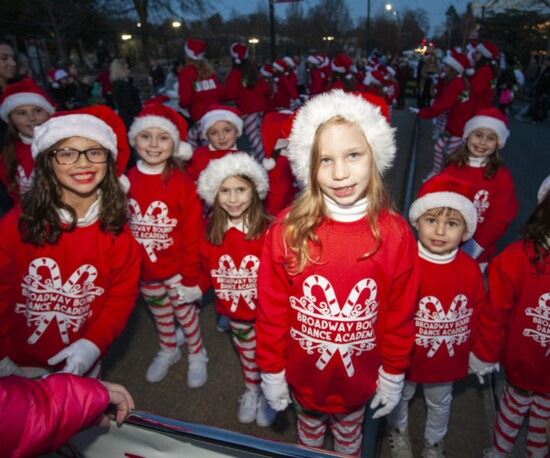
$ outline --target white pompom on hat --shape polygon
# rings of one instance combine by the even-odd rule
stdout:
[[[253,158],[249,154],[242,152],[237,152],[228,154],[219,159],[211,160],[208,165],[200,174],[197,183],[197,191],[199,195],[209,206],[213,205],[221,185],[226,178],[234,176],[246,176],[253,181],[260,199],[265,199],[269,188],[269,182],[266,170]]]
[[[169,134],[174,143],[174,149],[173,156],[183,161],[190,159],[193,153],[192,147],[185,141],[188,129],[185,119],[177,112],[171,108],[160,103],[147,104],[135,118],[128,133],[130,145],[135,147],[136,143],[136,137],[140,131],[154,127],[164,130]]]
[[[387,106],[383,98],[366,93],[357,94],[345,92],[341,90],[332,90],[309,99],[298,111],[293,122],[289,140],[288,156],[294,176],[304,187],[309,185],[310,164],[315,134],[320,125],[337,115],[358,126],[364,135],[372,151],[377,169],[381,175],[390,167],[396,154],[395,129],[390,126]]]
[[[501,111],[495,108],[484,109],[479,110],[474,117],[467,121],[464,127],[463,139],[466,141],[470,133],[476,129],[481,128],[488,128],[496,133],[498,140],[498,148],[503,148],[509,136],[508,119]]]
[[[204,139],[207,139],[206,133],[212,125],[219,121],[226,121],[233,125],[236,129],[239,137],[242,135],[243,123],[241,116],[241,112],[236,108],[223,105],[211,105],[205,115],[201,118],[200,123],[201,134]]]
[[[130,155],[130,148],[127,140],[126,129],[122,120],[111,108],[103,105],[95,105],[71,111],[66,111],[55,113],[43,124],[35,128],[31,148],[33,159],[58,142],[67,138],[80,137],[91,139],[110,151],[116,162],[117,173],[120,177],[124,171]]]
[[[20,81],[7,85],[4,90],[0,99],[0,118],[7,123],[10,112],[16,108],[25,105],[30,105],[37,106],[43,109],[50,115],[54,113],[57,105],[44,90],[30,78],[26,77]]]
[[[464,219],[466,224],[466,231],[463,236],[463,242],[469,239],[474,235],[477,225],[477,210],[474,204],[474,190],[470,184],[447,175],[439,174],[426,181],[419,190],[418,198],[412,204],[409,211],[409,221],[415,227],[417,227],[418,220],[423,214],[432,209],[437,208],[451,208],[460,212]]]
[[[262,161],[262,164],[267,171],[275,169],[276,163],[272,156],[273,152],[278,149],[285,148],[288,146],[288,135],[289,133],[287,125],[291,125],[292,119],[292,112],[288,111],[282,111],[280,112],[270,112],[265,114],[262,121],[261,130],[262,139],[265,153],[265,157]],[[287,124],[289,120],[291,124]]]
[[[230,47],[230,53],[236,64],[239,64],[243,62],[248,56],[248,48],[244,43],[238,42],[234,42]]]
[[[202,40],[191,38],[186,41],[185,46],[185,53],[190,59],[197,60],[202,59],[205,53],[206,49],[206,43]]]

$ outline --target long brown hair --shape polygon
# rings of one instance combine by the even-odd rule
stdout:
[[[62,139],[54,145],[38,155],[35,161],[34,176],[32,187],[23,197],[21,203],[22,211],[19,223],[19,230],[23,241],[31,243],[36,246],[41,246],[47,243],[51,244],[57,242],[63,232],[69,232],[75,229],[78,219],[75,209],[61,201],[61,188],[55,176],[52,164],[53,159],[48,154],[68,139]],[[103,232],[118,235],[127,221],[127,211],[126,196],[122,190],[116,172],[115,159],[109,154],[106,170],[106,174],[98,188],[101,192],[102,203],[99,216],[100,227]],[[72,222],[67,228],[62,225],[58,211],[60,209],[65,209],[71,214]]]
[[[235,175],[234,177],[240,180],[252,189],[252,199],[251,203],[243,215],[244,219],[244,225],[247,231],[245,240],[249,240],[258,239],[262,234],[270,223],[272,218],[267,212],[260,198],[255,185],[252,179],[245,175]],[[221,245],[228,227],[229,217],[225,210],[220,206],[217,197],[214,201],[209,219],[207,223],[205,235],[207,241],[217,246]]]
[[[316,230],[326,216],[327,211],[322,192],[317,180],[317,176],[320,166],[320,136],[328,127],[350,123],[338,115],[320,125],[315,133],[311,154],[309,177],[309,185],[292,204],[289,212],[283,222],[283,239],[287,252],[286,269],[289,274],[294,275],[303,272],[307,265],[317,263],[321,257],[322,247],[316,234]],[[367,220],[375,240],[375,247],[370,251],[361,255],[359,259],[365,259],[371,256],[378,250],[381,240],[378,224],[378,219],[381,211],[385,209],[392,213],[396,212],[393,203],[376,165],[372,151],[370,155],[371,165],[371,177],[366,193],[368,200],[368,207]]]
[[[210,78],[214,73],[207,60],[205,59],[200,59],[196,60],[190,59],[188,61],[189,65],[191,65],[196,68],[197,72],[197,80],[201,81]]]
[[[533,211],[520,233],[525,245],[532,244],[535,254],[529,261],[535,267],[536,271],[540,274],[544,273],[545,269],[546,261],[550,252],[548,244],[548,238],[550,235],[550,193],[549,191]]]
[[[445,166],[452,164],[455,164],[458,169],[468,166],[470,154],[466,142],[455,151],[449,155],[445,161]],[[487,157],[487,164],[484,171],[484,178],[489,179],[493,178],[499,168],[503,166],[504,162],[499,153],[498,148],[496,151]]]

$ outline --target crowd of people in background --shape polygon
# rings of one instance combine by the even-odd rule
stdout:
[[[391,457],[413,457],[408,429],[408,403],[421,383],[427,407],[423,457],[444,457],[454,382],[474,373],[482,384],[486,375],[504,368],[505,386],[489,457],[508,457],[525,416],[529,413],[527,452],[534,457],[549,456],[546,431],[550,417],[550,370],[547,341],[530,332],[537,317],[548,321],[550,208],[549,186],[540,187],[539,203],[522,232],[522,239],[497,254],[496,246],[519,210],[513,179],[500,154],[510,134],[508,118],[518,97],[530,102],[518,119],[538,124],[547,120],[550,92],[550,58],[539,63],[534,56],[524,71],[515,57],[505,57],[490,40],[441,52],[430,48],[415,61],[376,50],[359,60],[342,53],[293,55],[257,64],[245,43],[234,42],[228,50],[232,68],[209,64],[206,42],[193,37],[185,42],[184,59],[163,65],[159,58],[148,61],[148,91],[139,90],[126,59],[113,57],[103,42],[98,43],[96,78],[81,77],[74,62],[65,61],[47,71],[47,81],[37,84],[30,70],[18,67],[12,43],[0,39],[0,185],[0,393],[16,391],[13,377],[37,378],[56,372],[100,379],[102,359],[127,322],[141,294],[157,330],[159,350],[143,377],[149,384],[162,381],[187,350],[187,386],[199,390],[208,381],[208,348],[202,337],[198,310],[207,291],[214,290],[219,331],[230,333],[242,370],[245,391],[239,399],[238,421],[268,427],[278,412],[294,405],[300,445],[323,447],[327,428],[332,431],[335,451],[357,457],[361,452],[365,414],[370,405],[375,418],[387,416]],[[393,110],[404,109],[411,88],[410,115],[433,120],[434,162],[407,216],[395,210],[383,177],[396,156]],[[134,401],[121,387],[93,384],[87,387],[99,400],[89,414],[95,419],[110,401],[119,408],[118,422]],[[0,443],[0,455],[21,447],[60,442],[22,436],[20,444]],[[49,390],[49,384],[79,382],[52,378],[27,389]],[[30,400],[14,393],[6,409]],[[47,415],[47,405],[33,415]]]

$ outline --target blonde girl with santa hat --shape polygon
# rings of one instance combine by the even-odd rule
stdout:
[[[50,116],[54,113],[56,104],[31,78],[25,78],[19,82],[7,85],[0,99],[0,118],[8,124],[6,139],[4,145],[0,162],[0,178],[14,204],[19,203],[22,195],[31,188],[33,177],[34,161],[31,151],[31,145],[35,128],[47,121]]]
[[[198,284],[200,264],[198,247],[202,222],[202,208],[193,182],[182,169],[182,160],[190,158],[191,148],[185,141],[187,130],[186,122],[180,114],[168,107],[161,104],[146,105],[137,116],[128,134],[130,142],[140,158],[135,167],[129,171],[130,189],[129,193],[130,229],[141,246],[143,253],[140,282],[140,290],[153,317],[158,334],[160,349],[147,370],[145,377],[148,382],[155,383],[164,379],[169,369],[181,359],[181,352],[176,342],[176,323],[180,324],[183,331],[188,352],[187,385],[191,388],[199,388],[207,382],[207,355],[203,345],[196,303],[203,297]]]
[[[224,93],[224,89],[218,80],[215,73],[205,58],[206,48],[206,43],[201,40],[192,38],[187,40],[185,44],[186,66],[179,72],[178,79],[178,84],[179,106],[183,109],[188,109],[191,128],[189,129],[187,141],[193,149],[200,145],[199,135],[200,131],[199,121],[213,104],[220,104]]]
[[[469,81],[463,75],[470,67],[468,57],[452,49],[443,60],[447,83],[441,95],[428,107],[418,109],[413,107],[409,108],[412,113],[417,115],[422,119],[433,119],[446,112],[447,114],[444,130],[439,134],[434,147],[434,156],[433,169],[426,179],[440,172],[443,164],[444,156],[456,151],[462,144],[463,140],[464,125],[474,114],[474,107],[470,97]]]
[[[123,121],[109,108],[102,105],[55,114],[45,123],[35,128],[31,149],[35,163],[33,184],[18,206],[11,210],[0,222],[0,375],[20,374],[33,379],[57,371],[99,378],[101,370],[101,360],[116,337],[123,331],[135,304],[138,293],[140,250],[127,226],[126,197],[118,177],[124,170],[130,153]]]
[[[501,458],[512,456],[514,447],[520,456],[549,457],[550,393],[549,334],[548,322],[550,314],[549,302],[550,266],[548,262],[550,253],[550,193],[541,188],[538,204],[522,229],[520,239],[506,247],[490,264],[488,275],[489,302],[480,315],[480,325],[474,340],[470,361],[470,371],[477,374],[481,384],[484,376],[502,365],[504,374],[504,386],[495,424],[492,448],[485,450],[484,457]],[[521,450],[515,443],[527,415],[528,418],[526,450]]]
[[[465,124],[463,135],[464,143],[456,152],[449,156],[442,173],[470,183],[475,190],[475,197],[474,201],[478,214],[478,225],[475,235],[461,247],[476,260],[483,272],[492,257],[496,252],[496,243],[505,233],[517,213],[518,205],[512,176],[501,157],[499,150],[503,148],[509,135],[508,120],[496,107],[480,111]]]
[[[246,153],[237,152],[212,161],[199,177],[198,193],[211,209],[200,243],[200,253],[203,269],[201,289],[205,291],[212,286],[215,292],[215,303],[217,312],[228,319],[233,344],[239,356],[244,377],[245,391],[241,397],[238,418],[241,423],[249,423],[256,421],[259,426],[268,426],[274,420],[275,412],[268,405],[260,390],[260,372],[255,359],[256,340],[255,323],[258,302],[257,273],[266,230],[270,221],[263,204],[269,185],[267,174],[261,165]]]
[[[236,42],[231,45],[230,52],[233,59],[233,67],[225,82],[225,98],[227,102],[235,100],[236,105],[242,114],[244,132],[249,140],[254,157],[261,162],[265,155],[262,143],[261,132],[262,118],[268,107],[268,101],[271,96],[271,89],[269,85],[259,72],[254,61],[248,57],[248,48],[244,43]]]
[[[304,189],[289,209],[279,214],[267,234],[261,258],[258,278],[259,304],[256,327],[257,341],[256,359],[262,372],[262,390],[271,407],[279,412],[293,402],[298,416],[299,444],[315,447],[323,447],[327,426],[332,429],[336,452],[357,456],[360,452],[363,420],[368,402],[378,418],[388,414],[399,400],[414,338],[413,313],[419,278],[416,242],[408,224],[394,209],[382,178],[395,157],[395,132],[381,110],[383,100],[336,90],[312,98],[297,112],[289,139],[289,157],[293,172]]]

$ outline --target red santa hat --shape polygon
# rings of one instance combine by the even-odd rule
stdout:
[[[456,70],[459,75],[462,75],[465,71],[470,69],[470,62],[465,55],[458,52],[453,49],[446,55],[442,62],[447,65]]]
[[[363,82],[363,84],[367,85],[367,86],[372,84],[381,86],[384,85],[384,79],[385,81],[384,75],[381,71],[375,70],[368,72],[367,73]]]
[[[239,137],[242,135],[243,123],[241,116],[241,112],[236,108],[223,105],[211,105],[208,112],[200,119],[201,134],[204,139],[207,139],[206,134],[209,128],[218,121],[226,121],[233,125],[236,129]]]
[[[46,92],[41,89],[32,79],[27,77],[18,82],[6,86],[0,98],[0,117],[3,121],[8,122],[9,113],[19,106],[28,105],[38,106],[43,109],[49,114],[53,114],[57,105]]]
[[[265,64],[267,65],[262,65],[260,68],[260,74],[266,78],[273,78],[274,74],[273,66]]]
[[[310,55],[307,57],[307,61],[312,64],[318,67],[322,65],[324,61],[324,56],[318,55]]]
[[[288,70],[288,66],[286,62],[282,59],[277,59],[273,62],[273,66],[274,70],[279,71],[277,72],[283,73],[287,71]]]
[[[375,68],[378,64],[378,59],[376,56],[372,55],[373,56],[369,56],[367,60],[367,66],[373,68]]]
[[[330,60],[327,55],[323,54],[319,54],[319,57],[322,58],[323,61],[321,65],[319,66],[322,68],[328,66],[330,64]]]
[[[47,77],[52,87],[56,89],[60,87],[59,82],[60,80],[69,76],[67,72],[65,70],[56,68],[53,68],[48,71],[47,72]]]
[[[412,204],[409,211],[409,221],[414,227],[418,227],[417,224],[419,218],[428,211],[435,208],[451,208],[460,212],[464,219],[466,224],[466,231],[463,236],[463,241],[470,239],[475,232],[477,225],[477,210],[474,204],[474,197],[475,191],[469,183],[457,179],[448,175],[438,174],[426,181],[421,187],[419,191],[418,197]]]
[[[480,109],[473,118],[467,121],[464,127],[463,139],[466,140],[471,132],[479,128],[487,128],[493,130],[498,137],[498,148],[503,148],[509,135],[508,122],[508,118],[499,110],[495,108]]]
[[[219,159],[211,160],[208,165],[200,174],[197,183],[197,191],[199,195],[209,206],[213,205],[221,185],[226,178],[234,176],[246,176],[252,180],[255,186],[259,196],[262,200],[266,197],[269,187],[269,182],[266,170],[252,157],[248,154],[243,152],[237,152],[226,155]]]
[[[131,146],[135,147],[136,143],[136,137],[140,131],[154,127],[164,130],[169,134],[174,143],[174,147],[173,156],[183,161],[185,161],[191,158],[193,151],[191,146],[185,142],[187,135],[188,128],[185,119],[177,112],[171,108],[162,104],[157,103],[155,104],[147,104],[135,118],[128,133],[129,142]]]
[[[289,56],[285,56],[283,59],[286,63],[289,69],[294,69],[296,66],[296,64],[293,59]]]
[[[292,116],[292,111],[282,111],[280,112],[272,112],[266,113],[262,120],[261,133],[265,153],[265,157],[262,161],[262,164],[267,171],[272,170],[275,166],[275,160],[271,157],[273,152],[278,149],[285,148],[288,146],[288,130],[284,128],[284,122]]]
[[[186,41],[185,46],[185,54],[193,60],[197,60],[202,59],[205,53],[206,49],[206,43],[202,40],[191,38]]]
[[[476,48],[476,51],[480,52],[483,56],[489,59],[493,62],[496,62],[500,53],[497,47],[497,46],[490,42],[484,42],[479,44],[478,44]]]
[[[248,48],[244,43],[238,42],[236,42],[231,45],[230,49],[230,53],[236,64],[239,64],[243,62],[248,56]]]
[[[350,74],[351,70],[351,67],[353,63],[350,57],[346,55],[342,54],[338,54],[332,59],[331,66],[332,70],[338,73],[346,74]]]
[[[391,127],[383,111],[388,112],[387,106],[382,98],[364,94],[347,93],[341,90],[334,90],[316,96],[308,100],[296,113],[289,139],[288,155],[293,173],[297,180],[305,187],[309,184],[310,163],[314,137],[319,126],[335,116],[339,116],[358,126],[367,140],[372,151],[378,171],[382,174],[390,167],[396,154],[395,129]]]
[[[109,107],[102,105],[96,105],[71,111],[56,112],[43,124],[35,128],[31,148],[33,160],[41,153],[60,141],[72,137],[82,137],[95,141],[110,151],[116,162],[117,173],[120,177],[124,171],[130,155],[130,150],[127,139],[125,126],[121,118]]]

